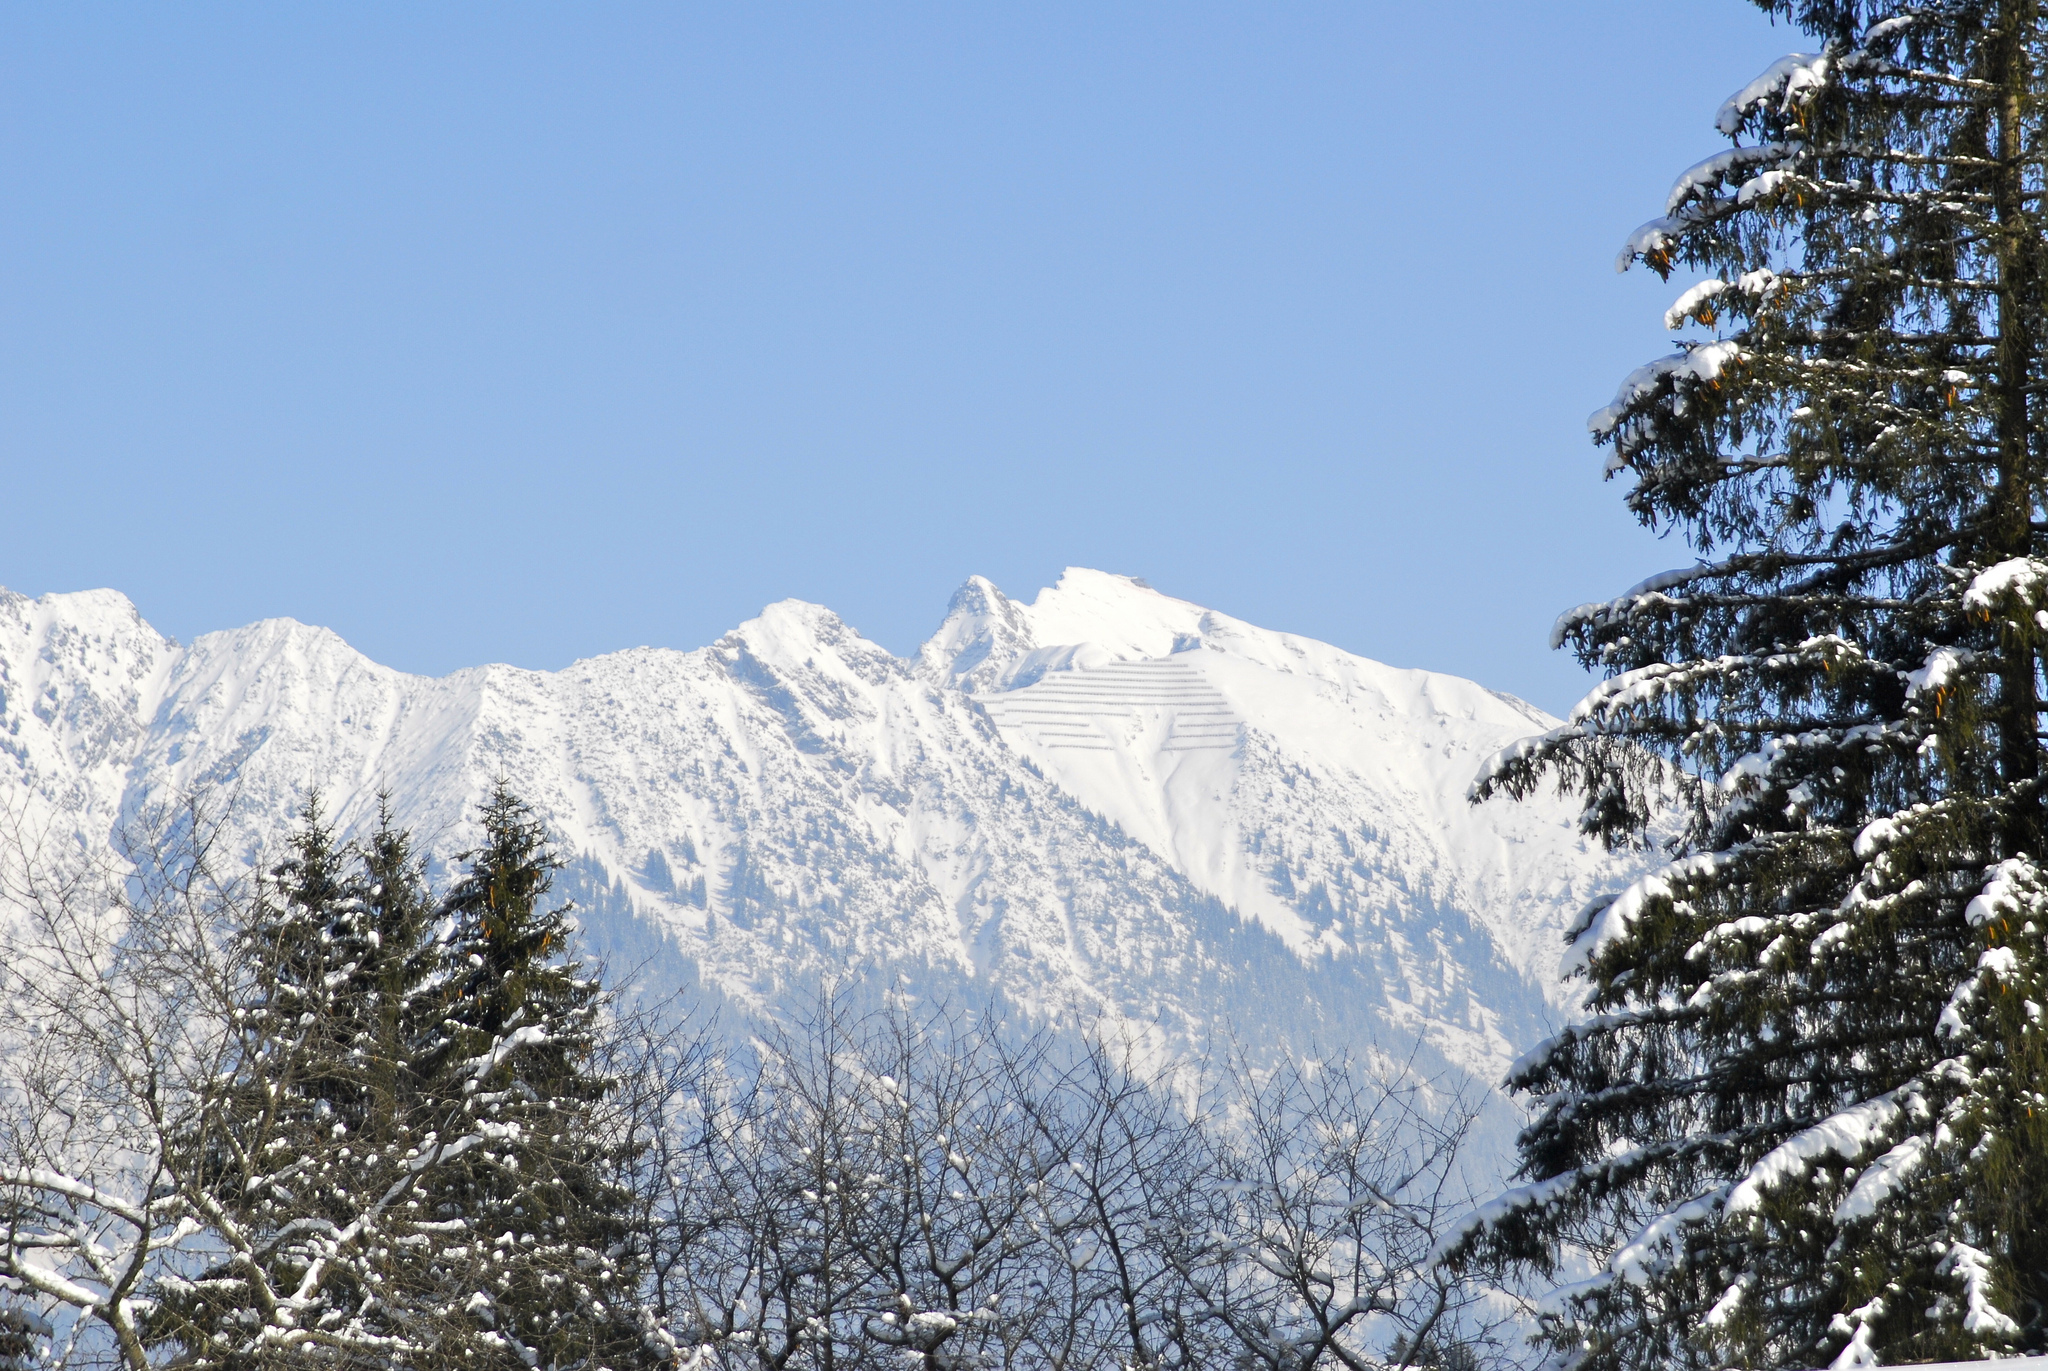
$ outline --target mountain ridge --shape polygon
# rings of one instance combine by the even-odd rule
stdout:
[[[1389,667],[1300,636],[1271,632],[1107,573],[1072,569],[1028,604],[972,577],[918,652],[897,658],[821,606],[783,600],[694,651],[645,646],[583,659],[556,673],[489,664],[431,678],[379,666],[329,630],[279,618],[174,643],[115,591],[0,600],[0,786],[45,830],[95,845],[148,806],[201,786],[235,793],[235,851],[249,860],[316,783],[345,831],[368,821],[380,790],[444,863],[468,841],[474,802],[500,774],[534,805],[577,866],[569,875],[598,937],[653,939],[690,979],[748,1012],[769,1013],[800,984],[859,975],[969,998],[994,994],[1043,1019],[1084,1011],[1116,1018],[1163,1052],[1186,1051],[1230,1028],[1291,1041],[1417,1045],[1488,1084],[1564,1002],[1555,977],[1563,930],[1585,900],[1619,880],[1626,864],[1581,838],[1561,801],[1472,809],[1463,792],[1481,758],[1555,721],[1525,702],[1456,677]]]

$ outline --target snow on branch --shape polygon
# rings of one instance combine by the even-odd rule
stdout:
[[[1810,104],[1826,88],[1833,64],[1831,54],[1792,53],[1778,59],[1759,75],[1725,101],[1717,112],[1714,122],[1716,130],[1729,137],[1736,137],[1752,114],[1774,104],[1779,113],[1790,114]]]
[[[1937,1274],[1956,1279],[1963,1288],[1966,1306],[1963,1328],[1974,1337],[2015,1337],[2022,1331],[2017,1323],[1993,1305],[1990,1297],[1994,1282],[1992,1260],[1988,1254],[1966,1243],[1958,1242],[1953,1244],[1937,1268]]]
[[[1667,330],[1677,330],[1690,320],[1697,320],[1703,324],[1713,324],[1719,312],[1714,303],[1731,292],[1752,302],[1767,301],[1779,292],[1784,283],[1778,274],[1768,269],[1757,269],[1741,273],[1733,282],[1717,277],[1703,280],[1688,288],[1665,313],[1664,324]]]
[[[1789,160],[1803,149],[1802,143],[1772,142],[1728,149],[1701,160],[1677,177],[1667,197],[1666,215],[1678,216],[1684,207],[1693,202],[1720,203],[1713,200],[1714,192],[1739,176],[1747,184],[1750,171]],[[1741,203],[1756,197],[1745,185],[1735,201]]]
[[[1521,739],[1496,751],[1483,762],[1467,792],[1468,801],[1481,802],[1511,778],[1568,749],[1572,743],[1624,733],[1635,718],[1677,694],[1755,675],[1820,667],[1829,670],[1869,661],[1860,645],[1833,633],[1808,639],[1785,651],[1670,663],[1653,663],[1603,681],[1574,707],[1566,722],[1544,733]],[[1723,779],[1724,788],[1733,789],[1745,776],[1768,776],[1774,763],[1801,750],[1879,740],[1884,731],[1874,726],[1856,726],[1845,731],[1787,735],[1769,740],[1762,750],[1740,759]],[[1630,601],[1630,597],[1609,605],[1582,606],[1559,621],[1565,628]],[[1703,568],[1696,572],[1671,572],[1644,585],[1676,584],[1713,570]],[[1646,597],[1645,593],[1631,592],[1637,602]]]
[[[1739,848],[1730,851],[1695,854],[1678,859],[1636,880],[1611,900],[1593,906],[1585,928],[1575,934],[1559,970],[1565,976],[1584,972],[1610,947],[1628,935],[1648,910],[1676,898],[1683,888],[1696,882],[1709,880],[1747,859],[1748,851]]]
[[[1741,654],[1670,663],[1653,663],[1615,676],[1595,687],[1571,711],[1566,724],[1588,726],[1600,731],[1610,730],[1624,717],[1656,704],[1674,693],[1753,673],[1804,669],[1818,666],[1830,670],[1867,660],[1861,646],[1836,634],[1821,634],[1805,640],[1784,651],[1762,654]]]
[[[2031,911],[2038,911],[2043,901],[2042,873],[2031,859],[2021,856],[2003,861],[1989,871],[1986,886],[1965,905],[1965,917],[1973,927],[1980,928],[1995,921],[2022,918]]]
[[[1916,1134],[1889,1149],[1859,1175],[1847,1194],[1838,1204],[1834,1213],[1834,1220],[1839,1224],[1866,1220],[1876,1215],[1882,1205],[1921,1169],[1927,1154],[1929,1143],[1926,1137]]]
[[[1635,1026],[1670,1022],[1675,1014],[1667,1007],[1594,1015],[1575,1021],[1523,1053],[1510,1065],[1503,1082],[1510,1089],[1521,1090],[1533,1085],[1555,1056],[1585,1040]],[[1599,910],[1611,905],[1612,897],[1593,902],[1582,916],[1581,930]]]
[[[137,1226],[147,1225],[151,1219],[145,1208],[131,1203],[98,1187],[64,1174],[40,1166],[0,1171],[0,1187],[15,1187],[44,1192],[100,1209]]]
[[[1806,150],[1801,143],[1774,143],[1728,150],[1703,160],[1680,177],[1671,191],[1670,207],[1665,215],[1642,224],[1628,236],[1615,258],[1615,271],[1624,273],[1639,258],[1663,275],[1667,275],[1678,240],[1689,231],[1718,221],[1776,193],[1797,173],[1793,162]],[[1713,190],[1743,172],[1755,172],[1736,185],[1732,194],[1716,195]]]
[[[1617,452],[1607,460],[1610,474],[1626,464],[1632,412],[1660,397],[1680,413],[1685,399],[1680,389],[1716,384],[1731,365],[1748,360],[1740,344],[1729,339],[1684,346],[1681,351],[1639,366],[1625,377],[1610,404],[1588,416],[1588,430],[1598,442],[1616,441]]]
[[[1586,602],[1560,614],[1554,622],[1548,642],[1552,650],[1562,649],[1575,629],[1603,620],[1619,619],[1646,607],[1671,605],[1678,600],[1667,592],[1681,589],[1705,578],[1725,578],[1739,575],[1743,568],[1737,563],[1702,563],[1666,571],[1647,578],[1611,600]]]
[[[1771,1192],[1790,1182],[1804,1178],[1816,1162],[1832,1157],[1848,1161],[1860,1160],[1902,1118],[1922,1116],[1928,1111],[1921,1083],[1915,1079],[1888,1092],[1839,1111],[1786,1140],[1755,1163],[1729,1193],[1726,1210],[1733,1216],[1757,1212]]]
[[[1479,803],[1491,797],[1495,788],[1518,770],[1535,764],[1561,749],[1565,744],[1594,736],[1594,731],[1576,723],[1568,723],[1542,733],[1518,740],[1496,751],[1483,761],[1467,791],[1467,802]]]
[[[1577,1170],[1510,1189],[1478,1206],[1448,1228],[1431,1253],[1430,1262],[1439,1264],[1451,1261],[1485,1232],[1500,1227],[1513,1216],[1553,1205],[1573,1192],[1582,1178]]]
[[[1666,312],[1663,323],[1667,330],[1677,330],[1702,313],[1703,307],[1709,307],[1731,288],[1728,282],[1719,278],[1708,278],[1688,288]],[[1710,321],[1713,316],[1709,308],[1706,318]]]
[[[539,1025],[526,1025],[518,1028],[508,1035],[496,1041],[487,1052],[465,1063],[471,1077],[469,1085],[471,1089],[486,1079],[509,1058],[525,1047],[543,1045],[549,1041],[546,1031]]]
[[[2024,557],[2000,562],[1975,574],[1962,599],[1964,611],[1988,618],[2002,613],[2015,623],[2048,633],[2048,608],[2043,608],[2044,590],[2048,590],[2048,562]]]
[[[1728,1187],[1720,1187],[1697,1196],[1656,1216],[1641,1228],[1631,1240],[1620,1247],[1609,1260],[1609,1269],[1613,1276],[1636,1286],[1648,1285],[1652,1275],[1670,1266],[1674,1259],[1671,1254],[1672,1241],[1686,1229],[1713,1220],[1730,1200]]]
[[[1965,905],[1965,917],[1972,927],[1981,929],[1996,923],[2006,923],[2042,913],[2048,902],[2040,869],[2024,855],[2002,861],[1988,872],[1985,888]],[[1981,952],[1972,973],[1957,985],[1936,1022],[1936,1034],[1950,1042],[1965,1042],[1972,1037],[1973,1007],[2001,983],[2012,983],[2020,973],[2019,955],[2012,946],[1989,946]]]
[[[1631,233],[1615,257],[1616,273],[1626,272],[1638,257],[1654,262],[1660,258],[1668,260],[1670,250],[1685,231],[1707,221],[1712,217],[1706,206],[1694,205],[1677,214],[1661,217],[1644,223]]]
[[[1906,675],[1908,698],[1926,694],[1940,696],[1953,687],[1956,680],[1985,655],[1966,649],[1942,646],[1935,648],[1927,654],[1921,667]]]
[[[1870,723],[1776,735],[1766,738],[1756,749],[1736,758],[1720,777],[1719,784],[1723,791],[1734,793],[1751,781],[1767,784],[1781,775],[1788,765],[1804,764],[1817,754],[1836,753],[1860,747],[1880,746],[1889,739],[1909,732],[1906,728],[1891,723]]]

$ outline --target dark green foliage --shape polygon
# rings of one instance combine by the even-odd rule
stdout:
[[[542,903],[558,866],[531,811],[501,783],[483,808],[484,841],[441,906],[452,921],[441,1076],[460,1092],[444,1094],[448,1132],[463,1131],[482,1140],[436,1174],[424,1198],[437,1224],[460,1224],[464,1239],[437,1254],[434,1276],[447,1301],[471,1310],[476,1362],[518,1367],[524,1346],[545,1366],[603,1365],[623,1371],[652,1355],[634,1299],[638,1278],[627,1224],[634,1198],[617,1180],[629,1159],[600,1137],[592,1115],[616,1083],[593,1070],[601,989],[567,956],[573,935],[566,906],[547,910]]]
[[[602,993],[572,962],[567,910],[540,911],[553,862],[527,810],[501,786],[484,810],[485,842],[445,900],[434,900],[408,836],[385,819],[362,845],[340,849],[313,801],[289,851],[239,923],[222,984],[231,1039],[226,1071],[174,1148],[172,1170],[226,1250],[202,1269],[160,1279],[146,1338],[194,1367],[251,1368],[269,1365],[634,1368],[654,1359],[638,1315],[617,1176],[630,1158],[605,1140],[601,1106],[614,1083],[592,1071]]]
[[[1697,332],[1672,356],[1638,370],[1592,423],[1643,522],[1684,536],[1700,562],[1562,619],[1559,639],[1609,677],[1556,733],[1503,755],[1478,790],[1523,795],[1550,778],[1584,795],[1588,827],[1614,844],[1640,840],[1675,793],[1682,814],[1671,863],[1587,917],[1578,939],[1593,1015],[1531,1056],[1513,1080],[1539,1108],[1523,1142],[1527,1187],[1500,1200],[1466,1246],[1554,1270],[1578,1249],[1606,1273],[1559,1296],[1545,1329],[1557,1351],[1590,1367],[1856,1364],[2048,1350],[2048,1111],[2042,1110],[2048,882],[2044,883],[2040,657],[2048,632],[2048,563],[2043,563],[2044,357],[2043,107],[2048,41],[2036,3],[1765,5],[1813,33],[1820,50],[1776,65],[1721,112],[1732,148],[1681,176],[1664,215],[1631,238],[1623,260],[1707,272],[1666,321]]]
[[[425,980],[435,963],[424,925],[413,913],[422,902],[417,869],[404,856],[404,838],[386,826],[371,843],[392,878],[380,884],[338,848],[314,798],[284,860],[238,925],[220,983],[232,1042],[226,1071],[174,1150],[173,1163],[198,1206],[236,1238],[227,1257],[190,1279],[166,1278],[147,1326],[149,1342],[174,1344],[199,1366],[246,1366],[313,1351],[329,1362],[383,1363],[399,1312],[386,1304],[392,1253],[378,1237],[376,1205],[402,1178],[411,1090],[398,1085],[417,1029],[401,1013],[408,977]]]

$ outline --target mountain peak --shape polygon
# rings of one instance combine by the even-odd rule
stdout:
[[[972,575],[951,598],[944,621],[917,654],[920,673],[934,682],[973,693],[1001,689],[1011,667],[1036,646],[1026,612],[985,577]]]
[[[714,652],[728,662],[740,664],[749,671],[757,666],[774,672],[863,681],[871,686],[902,677],[903,664],[885,649],[862,636],[831,609],[810,602],[788,599],[767,606],[757,615],[723,636],[714,646]]]
[[[131,634],[140,629],[161,643],[171,641],[148,626],[132,600],[120,591],[104,588],[70,592],[49,592],[35,598],[0,586],[0,613],[22,622],[33,620],[49,625],[60,625],[82,632],[111,632]]]
[[[1092,643],[1108,651],[1118,660],[1149,659],[1170,656],[1184,641],[1198,636],[1208,611],[1201,606],[1163,594],[1138,578],[1070,566],[1052,587],[1040,591],[1027,611],[1041,646]]]
[[[1069,566],[1052,587],[1042,588],[1028,605],[1011,599],[985,577],[973,576],[955,594],[940,628],[920,651],[919,662],[925,676],[974,694],[1017,689],[1055,672],[1084,669],[1117,661],[1149,660],[1167,656],[1197,640],[1205,609],[1160,593],[1140,578]]]
[[[564,672],[477,668],[429,679],[377,666],[328,630],[279,619],[169,645],[112,592],[0,601],[0,793],[86,844],[106,844],[120,820],[196,787],[233,788],[233,849],[255,859],[317,784],[342,829],[371,820],[382,791],[439,861],[471,841],[474,800],[502,775],[534,806],[574,869],[562,878],[597,930],[751,1012],[774,1013],[795,987],[845,975],[887,985],[906,975],[934,996],[1000,996],[1032,1013],[1100,1012],[1187,1051],[1234,1026],[1270,1045],[1415,1041],[1492,1080],[1546,1013],[1561,931],[1585,901],[1626,874],[1578,833],[1562,800],[1472,809],[1462,798],[1479,760],[1544,723],[1469,681],[1386,667],[1316,641],[1253,626],[1115,574],[1072,567],[1025,604],[978,575],[961,586],[934,636],[906,663],[815,603],[781,601],[697,652],[637,649],[582,660]]]

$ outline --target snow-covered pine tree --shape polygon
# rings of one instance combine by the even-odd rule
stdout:
[[[1524,1185],[1482,1211],[1461,1247],[1566,1270],[1575,1251],[1596,1269],[1548,1303],[1543,1335],[1570,1366],[1854,1366],[2048,1349],[2048,973],[2040,670],[2048,623],[2044,523],[2044,116],[2048,47],[2037,0],[1758,0],[1815,37],[1819,51],[1781,59],[1727,102],[1716,124],[1732,145],[1679,177],[1663,216],[1629,239],[1620,263],[1704,271],[1665,317],[1689,339],[1632,375],[1591,425],[1644,523],[1683,534],[1699,562],[1562,617],[1557,637],[1608,677],[1556,732],[1501,755],[1474,793],[1525,795],[1549,777],[1584,794],[1588,826],[1614,842],[1643,836],[1676,786],[1683,825],[1668,863],[1586,914],[1572,956],[1589,980],[1589,1016],[1523,1059],[1511,1079],[1538,1107],[1523,1140]]]
[[[303,827],[290,840],[289,854],[254,898],[249,918],[236,928],[217,982],[233,1049],[205,1105],[193,1111],[189,1129],[172,1141],[170,1170],[196,1195],[193,1202],[246,1235],[240,1252],[232,1250],[192,1280],[171,1272],[162,1278],[144,1328],[149,1344],[176,1346],[199,1365],[222,1365],[266,1332],[297,1321],[302,1310],[276,1310],[278,1288],[297,1289],[300,1275],[316,1257],[282,1231],[291,1221],[315,1215],[324,1226],[335,1216],[330,1194],[303,1174],[308,1164],[317,1172],[332,1114],[332,1056],[324,1054],[331,944],[346,891],[340,856],[314,796],[302,812]]]
[[[168,1270],[156,1281],[146,1339],[192,1367],[255,1367],[275,1362],[370,1368],[416,1365],[629,1371],[659,1358],[639,1310],[621,1155],[599,1112],[612,1082],[592,1070],[600,1039],[601,989],[570,960],[568,911],[538,909],[554,865],[531,813],[502,786],[484,810],[485,841],[444,901],[433,900],[409,838],[388,816],[360,847],[341,849],[313,801],[286,857],[234,925],[224,959],[212,977],[226,1034],[225,1070],[170,1151],[177,1188],[219,1255],[197,1270]]]
[[[410,834],[395,824],[386,798],[380,796],[378,826],[359,847],[349,922],[340,930],[349,941],[347,978],[338,1002],[359,1119],[354,1125],[372,1145],[401,1156],[421,1147],[421,1117],[434,1117],[431,1073],[441,1039],[446,977],[445,949],[436,932],[440,914]]]
[[[541,1368],[599,1367],[627,1371],[665,1355],[637,1306],[638,1258],[626,1220],[634,1207],[619,1181],[629,1160],[599,1114],[615,1083],[595,1070],[602,988],[575,962],[569,909],[541,907],[558,864],[532,811],[501,780],[481,812],[485,838],[441,906],[452,922],[439,1094],[448,1112],[440,1131],[480,1139],[431,1183],[432,1220],[450,1234],[437,1253],[434,1276],[446,1308],[466,1314],[461,1346],[442,1349],[466,1367]]]
[[[194,1365],[241,1365],[264,1354],[310,1356],[327,1363],[379,1366],[435,1348],[445,1336],[417,1257],[430,1240],[411,1229],[420,1207],[412,1193],[458,1140],[429,1135],[442,1116],[424,1059],[429,1058],[441,1023],[442,950],[434,935],[437,910],[409,837],[382,807],[378,828],[358,851],[338,847],[314,796],[286,856],[238,929],[226,982],[235,992],[227,1017],[238,1043],[219,1097],[202,1110],[183,1182],[200,1189],[204,1223],[235,1235],[244,1248],[193,1281],[165,1279],[150,1327],[152,1340],[175,1344]]]
[[[361,874],[324,821],[317,796],[307,803],[287,855],[239,919],[216,972],[201,979],[223,997],[218,1009],[230,1042],[225,1068],[172,1151],[172,1168],[196,1222],[216,1235],[227,1252],[196,1276],[169,1271],[160,1278],[146,1332],[150,1343],[177,1347],[180,1361],[197,1366],[244,1366],[275,1357],[309,1357],[331,1365],[379,1366],[431,1344],[433,1333],[403,1307],[402,1249],[391,1242],[404,1227],[403,1197],[418,1154],[407,1125],[417,1101],[396,1084],[416,1034],[394,1009],[433,978],[432,906],[402,836],[383,824]]]

